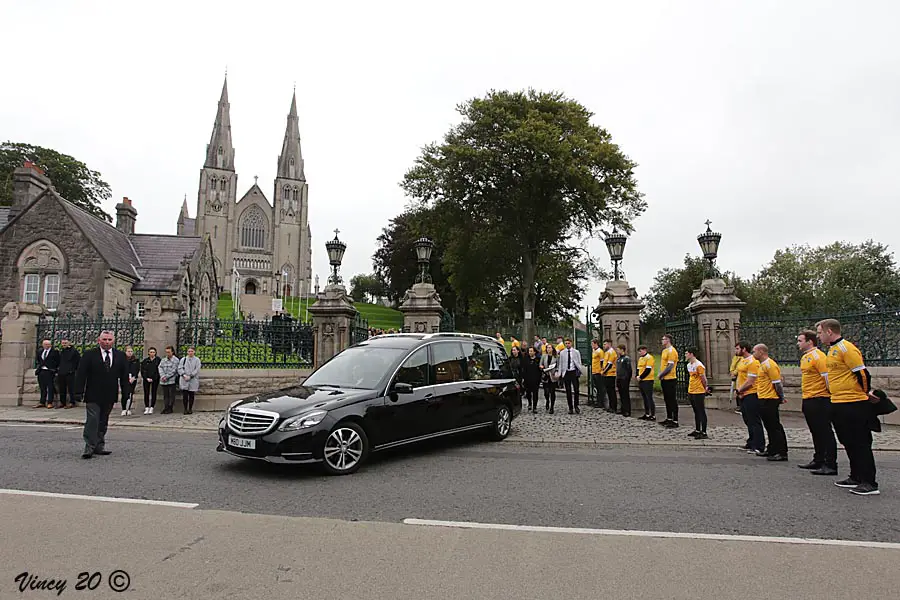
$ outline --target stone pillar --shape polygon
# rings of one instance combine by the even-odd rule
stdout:
[[[638,355],[637,348],[640,344],[640,315],[645,305],[640,301],[636,290],[623,280],[607,282],[606,290],[602,294],[597,308],[602,334],[601,344],[604,339],[611,339],[615,348],[620,344],[626,345],[628,355],[636,365]]]
[[[144,357],[148,357],[148,348],[155,347],[160,358],[165,356],[165,347],[169,345],[174,346],[177,355],[178,350],[177,343],[177,322],[183,309],[181,301],[174,297],[161,297],[152,299],[149,304],[149,309],[143,321],[144,335]]]
[[[37,325],[40,318],[45,311],[43,305],[29,304],[18,302],[8,302],[4,308],[5,316],[2,321],[2,348],[0,348],[0,406],[19,406],[22,402],[24,375],[28,369],[33,369],[37,344]]]
[[[328,284],[315,303],[307,309],[312,316],[314,334],[314,368],[316,368],[344,349],[351,345],[352,329],[353,321],[358,313],[344,286],[339,284]]]
[[[434,285],[429,283],[416,283],[406,293],[399,309],[404,315],[404,322],[403,331],[409,333],[435,333],[439,331],[443,312],[440,297]]]
[[[729,369],[735,346],[739,339],[741,308],[746,304],[734,295],[734,288],[718,278],[704,280],[699,289],[694,291],[689,309],[697,324],[698,351],[707,371],[707,376],[713,395],[706,403],[728,407],[732,406],[732,400],[729,396],[731,381]]]

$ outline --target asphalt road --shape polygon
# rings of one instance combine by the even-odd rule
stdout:
[[[888,452],[877,456],[882,496],[858,498],[832,485],[833,478],[812,476],[795,467],[809,456],[793,456],[790,463],[770,463],[735,449],[683,449],[619,446],[586,450],[485,443],[474,437],[384,454],[350,477],[326,477],[314,468],[282,467],[246,461],[215,452],[215,437],[208,434],[116,429],[107,439],[112,456],[81,460],[79,428],[0,427],[0,488],[200,503],[198,509],[397,523],[409,518],[531,525],[900,542],[900,456]],[[846,474],[846,457],[841,457],[842,474]]]

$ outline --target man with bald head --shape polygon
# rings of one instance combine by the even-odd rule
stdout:
[[[105,437],[110,413],[118,398],[121,389],[123,402],[127,400],[131,390],[129,379],[128,361],[124,353],[114,348],[114,334],[109,331],[103,331],[98,338],[98,347],[86,351],[79,364],[75,380],[75,392],[83,396],[86,410],[86,417],[83,435],[85,447],[81,458],[89,459],[96,455],[104,456],[112,453],[105,448]]]
[[[786,435],[783,427],[780,422],[779,410],[780,404],[786,402],[785,398],[780,367],[769,355],[768,347],[764,344],[757,344],[753,349],[753,355],[759,362],[759,373],[757,379],[757,391],[760,407],[760,415],[769,440],[769,446],[765,452],[757,454],[766,457],[768,461],[776,462],[788,460],[788,449]]]

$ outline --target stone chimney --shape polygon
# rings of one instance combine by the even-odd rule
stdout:
[[[128,235],[134,234],[137,212],[134,208],[130,199],[124,196],[122,202],[116,205],[116,228]]]
[[[8,220],[10,221],[33,201],[45,190],[50,186],[50,181],[39,167],[30,161],[26,161],[23,166],[15,169],[13,176],[13,202],[9,212]]]

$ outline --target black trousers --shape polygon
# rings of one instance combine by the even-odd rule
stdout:
[[[705,433],[707,432],[707,415],[705,405],[706,394],[689,394],[689,399],[694,413],[695,423],[695,430]]]
[[[130,410],[133,404],[134,394],[137,385],[137,381],[130,384],[130,389],[129,393],[127,397],[124,393],[121,398],[121,402],[122,410]]]
[[[653,397],[653,390],[654,384],[653,380],[641,380],[639,383],[640,392],[643,400],[645,413],[646,415],[655,416],[655,405]]]
[[[74,406],[76,401],[74,393],[74,382],[75,374],[73,373],[63,375],[59,375],[57,378],[57,383],[60,401],[63,405],[68,404]]]
[[[109,416],[115,403],[96,404],[98,403],[89,402],[85,404],[86,412],[86,418],[83,433],[83,437],[85,444],[85,451],[88,452],[104,449]]]
[[[40,369],[37,374],[37,378],[40,390],[40,403],[49,406],[53,404],[54,398],[54,381],[55,377],[54,372],[46,369]]]
[[[676,379],[667,379],[661,381],[661,385],[666,409],[666,419],[677,422],[678,420],[678,406],[676,392]]]
[[[811,434],[814,446],[813,462],[833,468],[837,468],[837,446],[832,428],[832,405],[828,397],[802,399],[802,411]]]
[[[579,380],[575,371],[568,371],[563,375],[563,380],[569,411],[579,407],[580,392],[579,385]]]
[[[617,378],[616,381],[616,386],[618,390],[621,406],[621,414],[624,416],[631,416],[630,383],[630,379]]]
[[[595,395],[595,406],[602,408],[607,405],[606,396],[607,396],[602,374],[598,373],[592,373],[591,377],[593,390]]]
[[[540,385],[539,381],[535,382],[528,382],[525,384],[526,396],[528,400],[528,405],[530,409],[536,410],[538,401]]]
[[[193,404],[195,399],[195,391],[183,390],[183,394],[182,396],[184,409],[187,413],[187,411],[192,411]]]
[[[616,378],[613,376],[603,376],[603,381],[609,405],[608,407],[612,412],[616,412],[618,408],[618,403],[616,391]]]
[[[176,384],[170,384],[168,385],[162,385],[163,391],[164,402],[165,408],[169,409],[173,408],[176,396]]]
[[[748,444],[751,450],[765,451],[766,442],[761,415],[761,411],[762,401],[758,398],[757,394],[747,394],[741,400],[742,417],[748,430]]]
[[[554,408],[555,404],[556,396],[557,382],[548,380],[543,383],[543,387],[545,402],[545,406],[547,410]]]
[[[831,407],[834,426],[838,439],[845,449],[850,463],[850,479],[860,483],[869,483],[877,486],[875,461],[872,449],[872,434],[869,424],[871,416],[871,408],[868,401],[858,401],[854,402],[833,403]]]
[[[788,449],[786,435],[780,422],[779,409],[781,402],[779,399],[763,398],[759,398],[760,410],[760,417],[769,440],[768,453],[772,455],[788,454]]]
[[[158,378],[150,382],[145,379],[143,381],[143,396],[145,408],[151,407],[155,407],[159,383]]]

